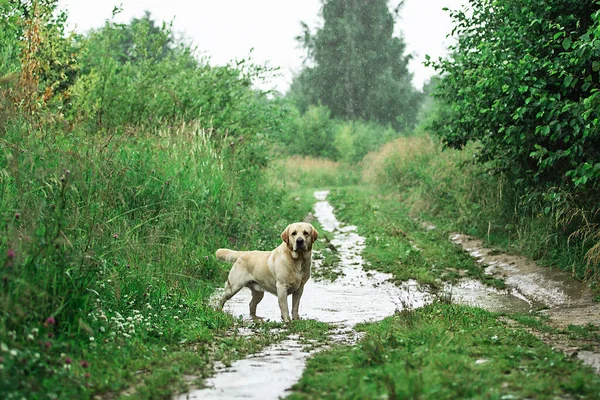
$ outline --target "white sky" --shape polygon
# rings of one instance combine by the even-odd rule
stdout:
[[[282,76],[274,79],[269,87],[284,92],[288,89],[294,73],[301,69],[304,53],[295,40],[302,32],[300,22],[304,21],[313,29],[320,24],[321,0],[171,0],[167,1],[153,0],[59,0],[60,7],[68,11],[70,25],[81,34],[91,28],[101,26],[106,19],[110,19],[114,5],[122,5],[123,10],[116,19],[121,23],[143,15],[144,10],[150,10],[153,19],[160,21],[173,21],[173,29],[192,41],[202,53],[210,56],[212,64],[225,64],[229,61],[248,57],[252,48],[252,59],[255,63],[281,67]],[[458,9],[468,0],[406,0],[395,29],[402,30],[407,46],[407,51],[415,55],[409,67],[414,76],[413,85],[419,89],[434,73],[433,69],[421,65],[427,53],[434,59],[445,54],[449,41],[446,37],[452,30],[450,18],[442,8]]]

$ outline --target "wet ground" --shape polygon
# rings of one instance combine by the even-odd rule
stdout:
[[[513,296],[525,299],[537,309],[541,309],[541,313],[546,314],[555,328],[563,329],[570,325],[584,326],[589,324],[600,325],[600,303],[594,302],[590,289],[585,283],[573,279],[569,273],[540,266],[525,257],[505,254],[485,247],[481,240],[462,234],[453,234],[450,240],[459,245],[485,267],[485,273],[502,279],[507,284],[508,290]],[[532,332],[549,344],[569,355],[577,357],[600,373],[600,343],[573,342],[558,334],[544,334]]]
[[[433,296],[420,288],[418,284],[410,281],[398,286],[389,282],[390,275],[372,271],[364,272],[361,253],[364,248],[365,239],[356,233],[356,226],[345,225],[336,219],[333,208],[326,200],[328,191],[315,192],[316,201],[314,215],[325,230],[333,234],[331,245],[336,248],[344,272],[333,282],[311,280],[306,284],[300,307],[300,317],[335,324],[339,327],[336,339],[345,342],[352,342],[357,336],[352,327],[358,323],[379,320],[407,307],[414,308],[421,307],[433,300]],[[463,235],[453,235],[452,240],[464,248],[486,266],[486,272],[506,279],[508,290],[499,290],[488,287],[475,280],[465,279],[453,286],[448,286],[446,290],[454,302],[476,306],[492,311],[521,312],[547,307],[550,316],[565,323],[574,323],[570,310],[575,310],[582,323],[599,323],[600,305],[591,303],[591,297],[584,286],[558,273],[528,263],[521,269],[521,261],[513,258],[506,259],[483,247],[481,242]],[[228,367],[219,366],[215,375],[205,381],[206,387],[182,396],[179,399],[275,399],[285,396],[286,391],[301,377],[306,360],[312,354],[295,338],[291,337]],[[250,289],[244,289],[225,304],[225,310],[234,315],[249,319]],[[279,321],[280,313],[276,297],[268,294],[258,306],[257,314],[266,319]],[[577,355],[589,364],[599,363],[594,354],[583,356],[587,353],[579,351]]]

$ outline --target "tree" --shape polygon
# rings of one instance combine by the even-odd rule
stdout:
[[[333,117],[351,120],[359,119],[377,121],[385,124],[390,123],[397,129],[401,129],[414,122],[420,99],[419,93],[415,91],[411,84],[411,75],[406,67],[411,55],[405,55],[405,44],[402,38],[394,36],[395,13],[397,16],[401,3],[392,14],[388,6],[388,0],[375,0],[366,2],[359,0],[325,0],[322,11],[324,26],[313,35],[305,24],[304,35],[298,38],[307,51],[306,67],[294,81],[290,91],[290,97],[298,101],[301,110],[311,105],[323,104],[330,109]]]

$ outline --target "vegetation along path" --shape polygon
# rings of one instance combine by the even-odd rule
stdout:
[[[452,241],[463,246],[479,264],[487,265],[485,273],[489,275],[497,274],[499,270],[505,271],[501,277],[512,283],[505,288],[496,288],[466,276],[453,283],[445,282],[438,291],[430,285],[422,285],[414,278],[395,285],[393,274],[371,270],[368,262],[363,259],[362,253],[365,248],[366,238],[358,234],[356,226],[344,224],[336,218],[333,207],[327,200],[328,190],[313,193],[318,200],[314,207],[314,214],[307,217],[320,226],[325,238],[316,253],[313,277],[307,285],[300,316],[332,324],[335,328],[330,335],[328,345],[303,338],[301,332],[269,346],[260,352],[226,366],[222,364],[217,367],[216,374],[204,382],[204,387],[180,396],[180,399],[262,398],[282,398],[302,376],[308,359],[320,351],[345,348],[359,348],[364,345],[364,334],[353,329],[359,324],[392,316],[406,316],[414,313],[417,308],[445,303],[454,303],[480,307],[486,310],[503,314],[530,313],[537,309],[551,306],[554,314],[567,305],[572,307],[572,296],[582,297],[578,291],[570,290],[574,284],[565,276],[553,274],[554,279],[548,279],[548,270],[534,266],[517,257],[496,254],[467,236],[456,234],[452,236]],[[538,337],[580,358],[583,362],[598,368],[598,349],[574,351],[575,347],[569,347],[555,335],[545,334]],[[247,320],[250,291],[242,291],[227,304],[226,311]],[[275,296],[269,296],[264,299],[259,308],[259,314],[268,319],[277,319],[279,311]],[[300,389],[291,396],[303,396],[301,382],[293,388]],[[473,362],[477,365],[491,361],[486,358],[479,358]],[[424,224],[424,229],[429,232],[436,229],[432,224]],[[516,327],[517,323],[507,318],[504,323]],[[420,248],[411,240],[412,250],[420,252]],[[522,265],[528,266],[526,273],[518,274]],[[557,284],[557,279],[564,279],[564,289]],[[311,373],[310,369],[305,375],[305,381]],[[491,341],[498,340],[493,334]],[[588,323],[593,321],[579,319]]]

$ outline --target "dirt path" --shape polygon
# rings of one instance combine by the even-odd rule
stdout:
[[[431,296],[418,290],[417,282],[408,282],[399,287],[387,281],[391,276],[377,272],[366,273],[363,268],[364,261],[361,255],[366,239],[356,233],[356,227],[345,225],[336,219],[331,205],[325,200],[328,192],[315,192],[316,201],[314,215],[325,230],[333,234],[332,244],[337,250],[344,273],[333,282],[316,282],[311,279],[306,285],[300,308],[300,316],[337,325],[338,329],[333,339],[345,343],[356,341],[358,334],[351,328],[358,323],[381,320],[409,303],[412,307],[419,307],[431,300]],[[180,399],[218,399],[225,398],[276,399],[284,396],[286,392],[301,376],[306,360],[311,354],[297,338],[291,337],[283,342],[267,347],[264,351],[234,363],[229,367],[219,366],[215,375],[205,382],[206,387],[180,397]],[[248,305],[251,299],[250,291],[244,289],[226,303],[225,310],[234,315],[249,319]],[[267,295],[258,307],[257,313],[266,319],[279,321],[280,313],[276,297]]]

